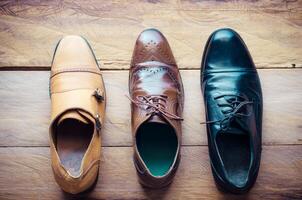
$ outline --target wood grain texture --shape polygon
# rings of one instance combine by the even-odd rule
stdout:
[[[302,145],[298,146],[278,146],[280,147],[268,146],[264,147],[262,157],[262,161],[258,178],[254,187],[247,195],[232,195],[219,192],[216,188],[211,174],[207,147],[201,147],[199,146],[182,148],[182,157],[178,171],[170,187],[158,190],[153,190],[142,188],[138,182],[134,166],[132,162],[132,147],[105,147],[102,152],[101,165],[98,183],[92,192],[81,195],[71,196],[64,194],[54,180],[50,165],[50,160],[49,149],[46,147],[24,148],[0,148],[0,199],[78,199],[83,196],[86,199],[281,199],[302,199]]]
[[[86,0],[49,1],[45,0],[1,0],[0,4],[0,199],[165,199],[217,199],[221,200],[234,199],[302,199],[302,108],[301,104],[302,94],[302,70],[293,68],[302,68],[302,0],[202,0],[116,0],[112,1]],[[219,192],[216,188],[211,173],[207,147],[206,128],[199,123],[204,121],[204,107],[200,89],[199,70],[204,46],[210,34],[215,30],[224,27],[229,27],[238,31],[248,46],[257,68],[266,68],[258,70],[261,79],[264,98],[263,143],[262,160],[258,179],[253,189],[247,195],[232,195]],[[108,97],[106,116],[102,138],[103,147],[99,179],[95,188],[89,193],[73,196],[63,193],[55,182],[51,169],[48,142],[48,129],[50,113],[50,99],[48,93],[49,71],[27,71],[31,70],[49,70],[54,48],[58,40],[63,36],[70,34],[80,34],[88,39],[102,68]],[[185,108],[184,112],[182,158],[179,169],[173,183],[167,188],[156,190],[145,189],[139,185],[132,161],[132,142],[130,124],[130,102],[125,96],[128,92],[128,72],[120,69],[128,69],[135,41],[139,33],[148,26],[160,29],[167,38],[179,65],[184,82],[185,92]],[[292,69],[267,69],[269,68],[290,68]],[[2,71],[15,69],[24,71]]]
[[[49,71],[0,71],[0,103],[1,107],[0,118],[0,146],[48,146],[48,130],[50,111],[50,100],[48,94],[48,87]],[[302,144],[302,107],[301,105],[302,93],[301,87],[302,83],[302,70],[298,69],[266,70],[258,70],[261,80],[263,90],[264,98],[263,142],[267,145],[282,144]],[[108,97],[107,102],[106,118],[102,135],[102,144],[105,146],[131,146],[132,142],[130,124],[130,103],[125,95],[128,94],[128,71],[104,71],[103,74]],[[200,88],[199,70],[182,70],[181,73],[183,79],[185,91],[185,103],[183,129],[183,145],[206,145],[207,141],[205,125],[199,123],[205,120],[203,101]]]
[[[49,68],[55,44],[62,36],[70,34],[81,34],[89,40],[103,69],[128,69],[130,60],[136,38],[143,29],[150,27],[158,28],[165,34],[171,46],[179,65],[183,69],[194,69],[199,68],[203,48],[208,37],[215,29],[226,27],[233,28],[239,32],[247,44],[258,68],[271,68],[280,67],[284,68],[295,67],[302,67],[302,39],[302,0],[278,0],[274,1],[268,0],[235,1],[231,0],[222,1],[170,0],[136,0],[124,1],[120,0],[112,1],[82,0],[70,1],[36,1],[32,0],[16,1],[2,0],[0,4],[0,67],[30,67]]]

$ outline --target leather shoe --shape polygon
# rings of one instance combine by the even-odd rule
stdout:
[[[62,189],[69,193],[76,194],[85,191],[95,183],[97,179],[100,162],[100,154],[101,146],[100,133],[103,123],[105,111],[105,90],[103,80],[97,63],[91,48],[85,39],[79,36],[65,36],[58,44],[54,54],[51,70],[50,83],[51,109],[51,121],[49,130],[50,138],[51,163],[55,179]]]
[[[247,48],[240,36],[234,31],[230,29],[221,29],[214,32],[209,38],[205,48],[201,68],[201,83],[205,106],[209,153],[211,162],[212,173],[217,184],[223,190],[234,193],[240,193],[247,192],[253,185],[257,177],[260,163],[261,151],[262,111],[262,93],[259,78],[254,64]]]
[[[181,125],[184,96],[182,83],[179,71],[169,45],[162,33],[155,29],[147,29],[140,34],[136,42],[131,63],[129,81],[129,90],[131,103],[132,121],[132,131],[134,139],[134,162],[140,182],[145,186],[155,188],[160,188],[169,184],[172,180],[176,172],[180,159],[181,131]]]

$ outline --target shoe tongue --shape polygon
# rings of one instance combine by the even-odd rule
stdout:
[[[225,132],[238,135],[244,135],[248,134],[248,132],[246,128],[245,127],[244,121],[243,123],[241,120],[234,120],[230,125],[228,129],[225,131],[223,132]]]
[[[229,127],[231,128],[227,128],[229,129],[223,132],[225,132],[238,135],[245,135],[247,132],[239,128],[235,127]]]
[[[147,121],[148,122],[152,122],[164,124],[167,124],[166,120],[163,118],[157,115],[154,115],[150,117]]]
[[[88,114],[82,111],[72,111],[74,110],[70,111],[66,113],[61,116],[58,122],[58,126],[63,120],[68,119],[75,119],[86,124],[88,124],[92,122],[94,122],[93,118]]]

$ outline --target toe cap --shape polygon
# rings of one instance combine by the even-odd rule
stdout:
[[[58,44],[56,49],[54,55],[52,66],[52,70],[53,69],[64,67],[86,67],[84,66],[96,67],[97,65],[94,55],[87,41],[83,37],[75,35],[69,35],[64,37],[63,37]]]
[[[238,33],[231,29],[219,29],[213,33],[210,37],[205,50],[204,64],[205,70],[226,70],[247,69],[255,69],[254,65],[248,50],[245,44],[241,38]]]
[[[164,36],[159,30],[152,28],[151,29],[147,29],[140,33],[140,34],[136,41],[135,47],[133,53],[132,62],[132,66],[142,62],[155,61],[161,62],[167,64],[175,64],[175,60],[170,47],[167,40]]]

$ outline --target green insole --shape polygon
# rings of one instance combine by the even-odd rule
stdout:
[[[177,137],[172,127],[166,124],[152,122],[148,123],[141,125],[138,131],[136,138],[137,147],[141,157],[146,165],[153,176],[162,176],[166,174],[170,168],[174,161],[177,149],[178,144]]]

